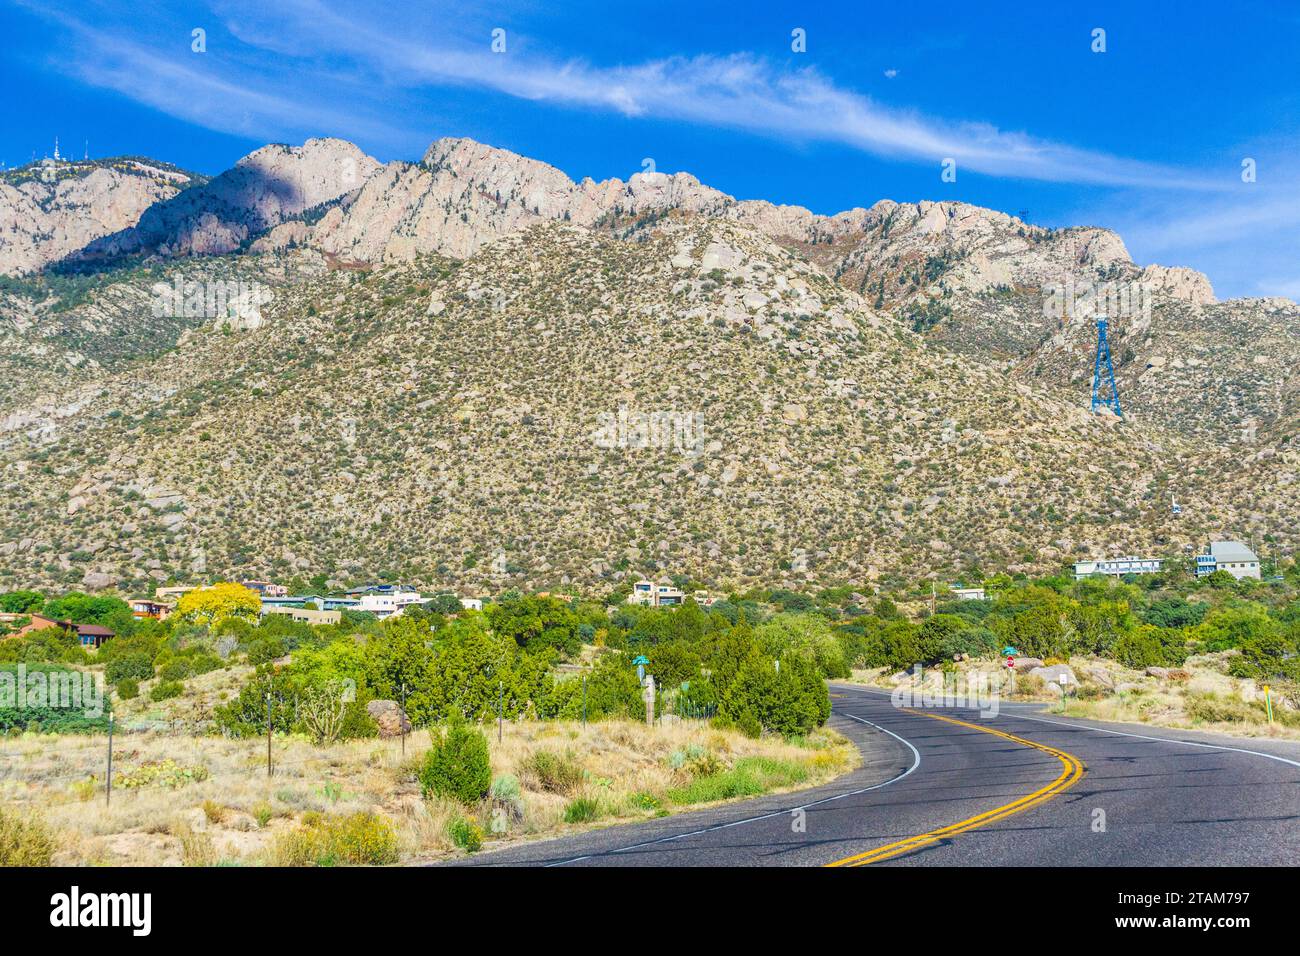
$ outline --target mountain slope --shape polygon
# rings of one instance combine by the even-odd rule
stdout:
[[[195,565],[212,574],[323,570],[341,577],[381,571],[472,590],[506,585],[608,587],[624,570],[686,572],[716,584],[908,578],[974,566],[1049,566],[1076,553],[1177,547],[1207,531],[1196,516],[1179,524],[1166,515],[1170,477],[1190,470],[1204,449],[1155,430],[1097,419],[959,356],[941,353],[760,232],[731,222],[663,223],[629,242],[554,223],[500,239],[463,263],[422,257],[367,273],[338,271],[280,289],[260,329],[230,333],[211,325],[182,337],[179,348],[130,374],[91,379],[83,402],[37,435],[13,429],[5,435],[0,540],[5,579],[137,583]],[[1184,496],[1192,515],[1238,516],[1226,486],[1209,484]],[[640,415],[660,418],[637,448]]]

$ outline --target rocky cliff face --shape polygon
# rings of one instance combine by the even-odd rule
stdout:
[[[142,254],[155,254],[166,257],[224,254],[239,250],[245,243],[281,223],[361,187],[379,164],[352,144],[336,139],[312,139],[300,147],[268,145],[244,157],[232,168],[206,184],[150,208],[134,226],[90,243],[78,256],[83,259],[105,259]]]
[[[134,225],[147,210],[193,184],[193,176],[165,165],[126,159],[76,163],[48,161],[0,175],[0,274],[21,275],[42,269],[85,247],[94,240]]]

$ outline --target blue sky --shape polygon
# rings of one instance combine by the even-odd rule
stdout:
[[[892,199],[957,199],[1020,214],[1042,225],[1098,224],[1119,230],[1137,262],[1192,266],[1209,274],[1218,295],[1300,295],[1300,66],[1300,5],[1196,2],[907,4],[897,3],[565,3],[346,3],[317,0],[218,0],[208,3],[0,0],[5,113],[0,119],[0,159],[11,167],[48,153],[57,134],[66,154],[141,154],[214,174],[261,144],[329,135],[350,139],[380,160],[417,159],[438,136],[464,135],[552,163],[575,178],[629,177],[650,157],[660,172],[684,170],[733,195],[803,205],[823,214]],[[941,182],[941,163],[956,159],[957,182]],[[1256,182],[1241,181],[1245,158],[1256,161]],[[806,31],[806,52],[791,50],[795,29]],[[206,51],[193,52],[193,30],[205,30]],[[492,52],[493,30],[504,30],[505,52]],[[1105,53],[1092,52],[1096,28],[1105,30]]]

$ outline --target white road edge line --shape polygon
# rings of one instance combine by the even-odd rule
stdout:
[[[1145,740],[1239,753],[1263,757],[1293,766],[1300,767],[1300,761],[1293,760],[1273,754],[1228,746],[1171,738],[1143,735],[1096,727],[1085,723],[1075,723],[1013,713],[1000,709],[998,715],[1016,719],[1033,721],[1065,727]],[[874,696],[889,696],[887,692],[857,687],[853,688]],[[837,685],[846,688],[853,685]]]
[[[1028,716],[1002,711],[999,715],[1016,719],[1033,721],[1065,727],[1145,740],[1240,753],[1262,757],[1294,766],[1300,768],[1300,761],[1293,760],[1273,754],[1240,748],[1169,738],[1144,735],[1099,728],[1090,725],[1054,720],[1033,716]]]
[[[909,741],[897,734],[870,721],[852,714],[844,713],[839,715],[864,723],[902,742],[913,754],[913,763],[906,771],[886,781],[864,788],[839,794],[799,806],[773,811],[757,816],[730,822],[610,850],[546,864],[544,868],[557,867],[590,859],[594,856],[609,855],[674,841],[759,821],[815,807],[845,798],[860,795],[900,781],[918,768],[921,762],[919,751]]]

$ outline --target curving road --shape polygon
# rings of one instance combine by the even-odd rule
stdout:
[[[693,866],[930,865],[1061,866],[1300,865],[1300,744],[1191,734],[1127,725],[1092,723],[1046,715],[1024,705],[1007,705],[991,720],[963,708],[898,709],[883,692],[833,685],[831,723],[863,750],[864,767],[820,788],[483,853],[464,862],[470,865],[629,866]]]

